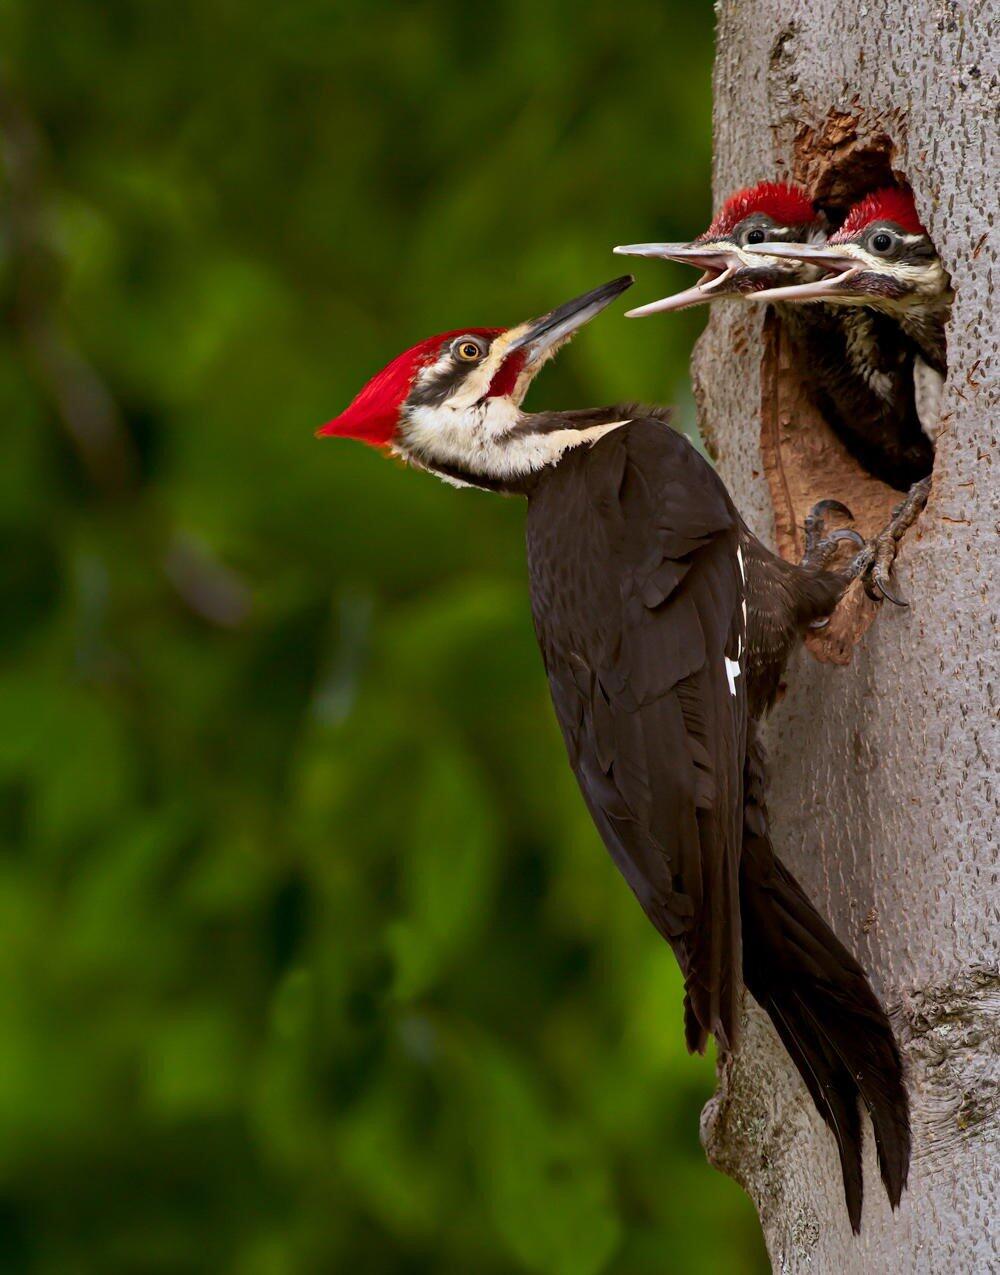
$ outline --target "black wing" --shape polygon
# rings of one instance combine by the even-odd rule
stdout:
[[[642,419],[623,426],[590,448],[577,449],[538,482],[530,497],[528,543],[533,613],[558,718],[584,798],[608,849],[654,925],[672,945],[685,975],[687,1040],[692,1050],[703,1048],[709,1032],[731,1048],[737,1022],[741,948],[737,874],[742,821],[742,771],[746,744],[745,631],[738,517],[720,480],[688,441],[658,420]]]

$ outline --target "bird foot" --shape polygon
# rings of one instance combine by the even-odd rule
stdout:
[[[854,519],[851,510],[838,500],[822,500],[813,506],[806,517],[804,524],[805,540],[805,550],[799,565],[805,569],[818,570],[824,568],[836,554],[839,544],[849,540],[864,550],[865,542],[858,532],[850,528],[841,528],[826,534],[826,515],[833,513],[849,520]]]
[[[913,524],[926,505],[931,489],[931,478],[930,476],[913,484],[903,501],[893,509],[891,518],[883,530],[866,543],[849,567],[847,573],[850,579],[861,578],[867,595],[875,601],[886,599],[898,606],[905,607],[909,605],[907,601],[893,592],[889,585],[892,566],[898,550],[898,545],[904,534]]]

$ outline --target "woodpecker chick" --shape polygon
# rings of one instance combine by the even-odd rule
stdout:
[[[869,194],[851,209],[843,225],[824,245],[792,245],[779,242],[749,249],[751,254],[772,247],[777,256],[826,270],[826,277],[758,294],[758,299],[781,302],[821,302],[828,306],[861,307],[889,318],[899,327],[893,344],[913,372],[916,411],[925,433],[934,440],[938,429],[941,390],[947,369],[945,325],[954,296],[949,276],[917,212],[912,192],[908,188],[890,187]],[[858,320],[856,311],[849,321],[855,335],[851,345],[859,376],[877,380],[879,373],[868,348],[876,331]]]
[[[871,193],[851,208],[842,226],[822,245],[796,245],[776,240],[747,248],[749,255],[773,256],[822,268],[827,277],[759,295],[758,300],[797,301],[820,301],[840,306],[864,306],[893,317],[918,347],[925,360],[944,374],[946,367],[945,323],[954,297],[949,276],[917,212],[912,192],[908,188],[890,187]]]
[[[692,289],[628,312],[634,318],[726,298],[772,302],[792,342],[819,410],[856,460],[873,475],[902,491],[929,473],[933,463],[932,438],[920,422],[936,415],[941,378],[920,364],[915,373],[909,337],[901,348],[895,318],[859,307],[848,313],[833,304],[833,294],[810,293],[811,287],[827,285],[822,273],[832,265],[825,239],[825,219],[800,187],[766,182],[736,193],[726,201],[708,229],[689,245],[632,245],[615,251],[696,261],[710,268]],[[794,303],[808,298],[818,303],[806,307]]]
[[[795,348],[820,411],[854,457],[871,472],[894,486],[904,487],[929,472],[934,457],[930,441],[922,434],[913,401],[920,381],[909,375],[894,347],[876,369],[857,366],[863,350],[865,363],[879,363],[881,345],[869,322],[845,321],[833,306],[784,304],[784,297],[800,297],[812,284],[823,283],[826,220],[801,187],[786,183],[763,182],[735,193],[724,202],[708,229],[688,244],[647,243],[617,247],[615,253],[666,258],[702,266],[705,272],[691,289],[629,311],[627,317],[642,317],[726,299],[747,301],[772,300]],[[854,574],[863,575],[868,594],[902,603],[888,585],[896,545],[913,502],[908,503],[902,521],[890,525],[880,539],[854,561]]]
[[[837,938],[772,851],[764,795],[764,764],[753,719],[768,708],[788,650],[806,626],[832,611],[847,581],[839,574],[782,562],[750,535],[716,472],[658,410],[625,405],[579,411],[526,413],[522,405],[529,382],[558,347],[631,284],[626,276],[514,328],[464,328],[425,340],[390,363],[321,434],[359,438],[455,483],[526,496],[531,610],[555,709],[573,770],[597,830],[653,925],[672,947],[685,977],[685,1029],[688,1048],[701,1051],[712,1033],[725,1051],[736,1044],[743,984],[768,1014],[838,1146],[851,1225],[860,1228],[862,1189],[860,1101],[871,1115],[883,1181],[894,1208],[906,1183],[910,1150],[908,1101],[891,1026],[859,963]]]
[[[669,259],[699,267],[705,272],[695,285],[681,292],[626,312],[628,317],[641,317],[683,309],[725,298],[750,299],[759,292],[791,284],[808,282],[822,277],[820,269],[804,261],[795,261],[776,255],[765,257],[750,249],[765,242],[782,243],[823,243],[825,222],[802,188],[786,183],[763,182],[735,193],[725,202],[706,231],[689,243],[652,243],[615,246],[615,254]]]
[[[889,569],[901,536],[925,506],[930,490],[928,444],[917,436],[917,426],[932,444],[940,428],[940,404],[947,367],[945,326],[954,296],[949,276],[917,212],[912,191],[904,187],[889,187],[870,193],[852,207],[841,228],[823,245],[765,244],[758,250],[825,270],[825,278],[758,293],[757,300],[778,302],[785,311],[800,303],[835,315],[843,334],[846,359],[835,369],[819,355],[816,361],[831,397],[847,411],[876,394],[884,405],[884,421],[898,430],[898,448],[882,450],[908,463],[895,469],[897,487],[901,478],[916,479],[885,530],[874,541],[858,564],[883,596],[898,604],[902,601],[887,586]]]

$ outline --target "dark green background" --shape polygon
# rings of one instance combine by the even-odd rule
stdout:
[[[378,3],[11,0],[0,11],[2,183],[2,661],[0,706],[0,1270],[69,1275],[191,1271],[239,1275],[746,1272],[763,1268],[755,1216],[736,1186],[707,1167],[698,1143],[698,1111],[713,1087],[713,1063],[684,1055],[679,974],[592,831],[563,756],[528,618],[519,504],[447,488],[354,444],[317,443],[312,432],[398,350],[438,329],[518,322],[620,272],[612,243],[693,234],[709,215],[711,8],[687,3]],[[618,306],[587,331],[533,389],[531,402],[569,408],[629,397],[689,404],[686,364],[699,315],[628,324]],[[689,280],[650,264],[634,295],[649,299]]]

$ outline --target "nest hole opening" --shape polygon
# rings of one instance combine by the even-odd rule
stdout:
[[[830,359],[829,375],[836,375],[836,359],[848,357],[843,342],[863,339],[877,342],[880,355],[892,340],[900,341],[892,318],[860,306],[849,308],[863,317],[851,325],[847,338],[834,318],[825,336],[820,323],[812,334],[803,335],[802,305],[770,308],[765,323],[762,375],[762,452],[773,503],[778,546],[784,556],[797,560],[804,549],[804,519],[818,500],[839,499],[853,511],[855,528],[867,539],[882,531],[912,483],[932,472],[934,455],[933,439],[920,423],[912,372],[897,378],[906,399],[870,425],[874,442],[865,438],[865,417],[845,421],[846,394],[835,404],[823,389],[819,359]],[[792,174],[805,185],[827,219],[832,232],[841,226],[850,208],[871,191],[906,184],[906,176],[894,163],[895,147],[888,133],[875,131],[862,136],[860,122],[836,117],[817,129],[799,131]],[[818,658],[846,664],[853,646],[878,612],[858,589],[844,618],[808,643]]]

